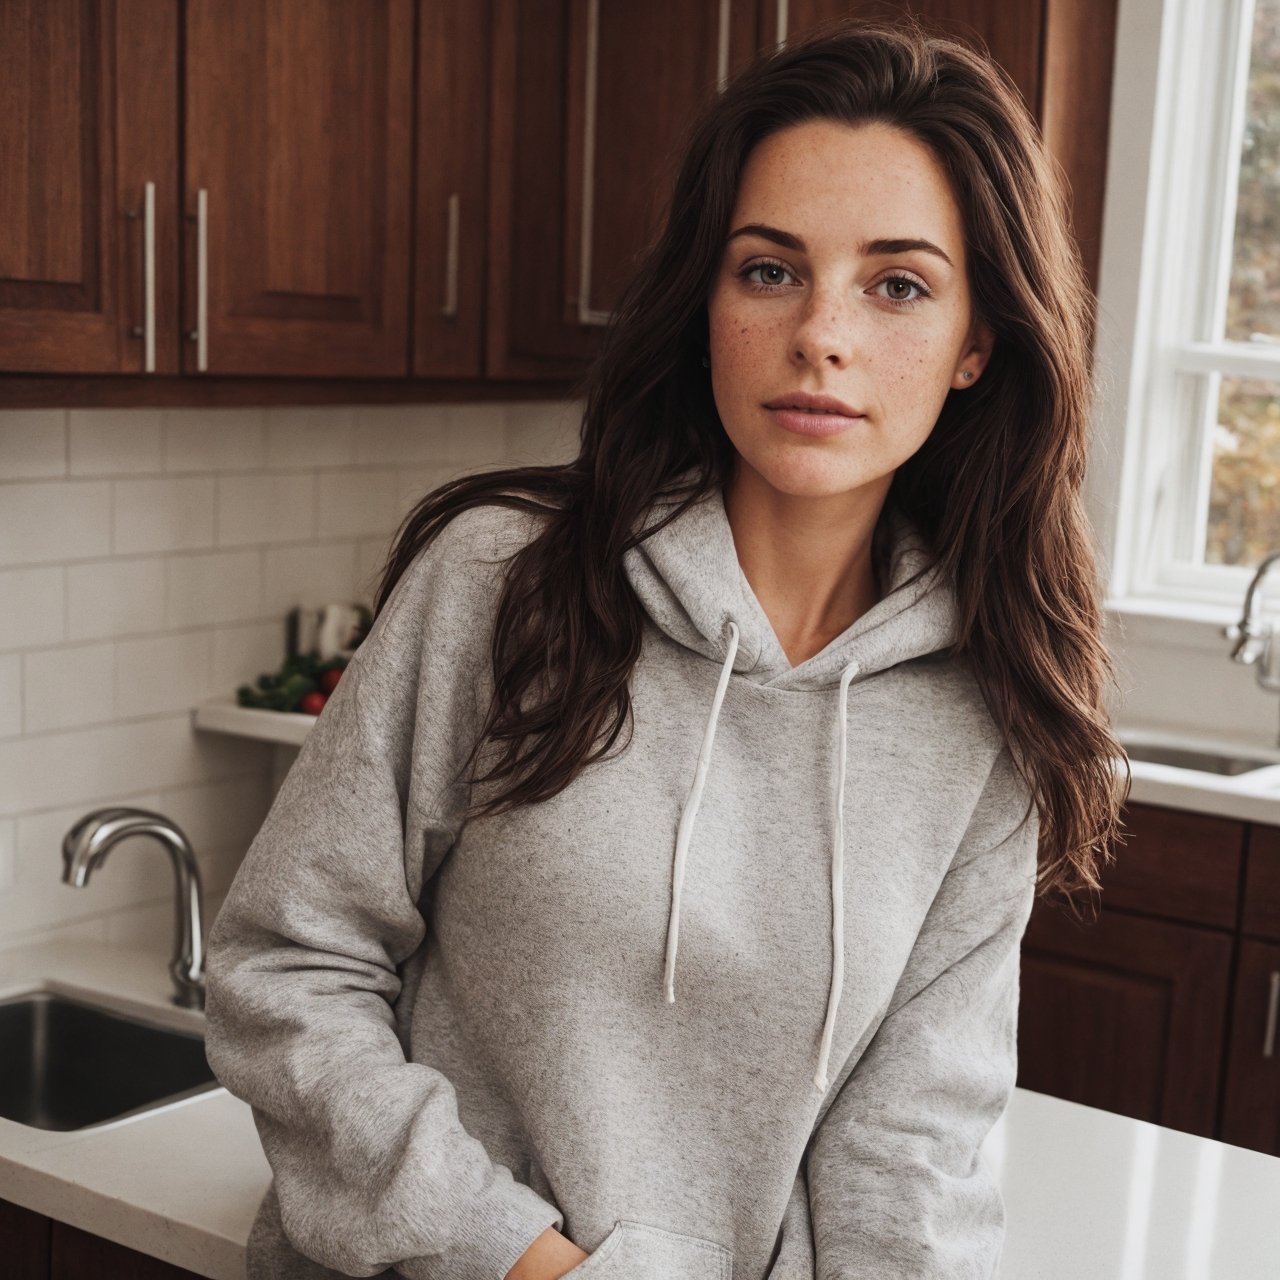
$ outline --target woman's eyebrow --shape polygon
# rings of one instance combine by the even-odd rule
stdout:
[[[863,256],[886,256],[917,250],[934,254],[954,268],[952,260],[940,247],[924,238],[882,238],[868,241],[859,246],[859,253]],[[728,239],[729,243],[740,236],[755,235],[797,252],[806,252],[804,241],[792,234],[766,224],[752,223],[743,225],[731,233]]]

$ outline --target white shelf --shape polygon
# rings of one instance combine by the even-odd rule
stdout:
[[[234,698],[226,697],[204,701],[193,709],[193,724],[196,729],[273,742],[300,745],[317,720],[317,716],[301,713],[276,711],[238,706]]]

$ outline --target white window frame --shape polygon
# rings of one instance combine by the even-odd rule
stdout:
[[[1204,522],[1220,376],[1224,373],[1280,381],[1280,345],[1225,341],[1222,332],[1231,256],[1254,0],[1119,0],[1099,284],[1099,312],[1095,348],[1096,417],[1085,496],[1106,562],[1101,568],[1108,582],[1109,611],[1217,624],[1237,619],[1254,567],[1203,565]]]

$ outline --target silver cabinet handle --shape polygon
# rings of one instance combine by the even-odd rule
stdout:
[[[586,70],[584,90],[584,113],[581,222],[579,260],[578,323],[584,326],[606,326],[611,318],[609,312],[591,308],[590,301],[594,212],[595,152],[596,128],[599,24],[599,0],[590,0],[588,7],[586,41]]]
[[[459,226],[460,210],[460,198],[457,192],[449,196],[447,204],[447,226],[444,303],[441,309],[441,315],[447,318],[455,318],[458,313]]]
[[[207,271],[208,263],[207,220],[207,189],[201,188],[197,190],[197,211],[195,217],[197,240],[197,279],[196,328],[188,334],[188,338],[197,343],[197,371],[206,371],[208,366],[208,352],[207,348],[208,326],[207,322],[208,302]]]
[[[156,364],[156,327],[155,186],[154,182],[147,182],[144,186],[144,294],[145,301],[144,320],[144,371],[154,373]]]
[[[720,0],[718,19],[717,63],[717,90],[722,93],[728,82],[730,30],[730,0]]]
[[[1280,1017],[1280,971],[1273,970],[1270,975],[1270,987],[1266,1028],[1264,1038],[1263,1057],[1269,1059],[1274,1056],[1278,1017]]]
[[[144,339],[144,372],[155,372],[155,325],[156,319],[155,296],[155,183],[146,182],[143,189],[143,288],[144,316],[142,326],[134,326],[131,330],[131,336]],[[138,218],[136,210],[127,210],[125,216],[131,219]]]
[[[776,0],[776,44],[779,49],[784,48],[787,40],[789,19],[788,6],[788,0]]]

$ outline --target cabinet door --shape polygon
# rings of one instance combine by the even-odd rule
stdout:
[[[0,1258],[3,1258],[4,1273],[22,1280],[42,1280],[49,1275],[50,1257],[51,1222],[49,1218],[0,1199]]]
[[[184,344],[184,372],[312,376],[394,376],[408,373],[409,236],[414,26],[412,0],[187,0],[185,45],[184,314],[190,332],[199,335]]]
[[[724,78],[745,64],[756,50],[755,0],[660,0],[644,5],[612,4],[594,0],[495,0],[487,373],[494,377],[574,377],[598,348],[599,337],[643,249],[659,228],[687,127]]]
[[[1221,1139],[1225,1142],[1280,1156],[1280,946],[1245,939],[1242,945],[1236,983]]]
[[[490,3],[486,0],[419,0],[418,134],[416,147],[414,373],[419,376],[476,377],[482,372],[485,238],[486,228]]]
[[[177,365],[177,0],[6,0],[0,7],[0,84],[4,85],[5,109],[0,118],[0,370],[54,373],[176,372]],[[151,217],[146,216],[145,185],[153,184]]]
[[[1229,933],[1155,920],[1104,908],[1094,924],[1078,923],[1061,909],[1037,901],[1022,944],[1017,1082],[1021,1087],[1206,1137],[1214,1137],[1233,943]]]

